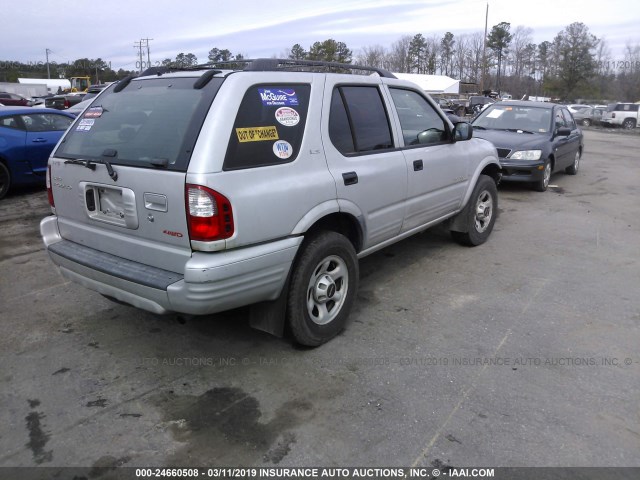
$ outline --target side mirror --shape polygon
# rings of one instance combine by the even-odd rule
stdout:
[[[556,130],[556,135],[559,136],[569,136],[571,133],[571,129],[567,127],[561,127]]]
[[[453,134],[454,138],[454,141],[463,141],[471,139],[473,135],[473,128],[471,124],[467,122],[457,122],[454,126]]]

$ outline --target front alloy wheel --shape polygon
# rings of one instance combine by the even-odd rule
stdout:
[[[458,215],[453,221],[461,231],[451,230],[451,234],[454,240],[463,245],[472,246],[476,246],[485,242],[488,238],[493,228],[496,218],[498,202],[497,188],[494,180],[490,177],[486,175],[480,175],[467,205]]]
[[[570,175],[576,175],[578,171],[579,167],[580,159],[581,155],[580,154],[580,150],[578,150],[575,155],[573,164],[565,169],[565,172]]]
[[[551,163],[548,159],[544,165],[543,175],[541,179],[534,183],[534,188],[536,191],[543,192],[547,190],[550,181],[552,170]]]

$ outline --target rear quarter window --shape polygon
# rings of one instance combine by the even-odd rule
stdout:
[[[259,167],[292,162],[297,158],[303,139],[310,95],[310,84],[263,84],[252,86],[246,91],[234,122],[228,145],[223,167],[224,171]]]

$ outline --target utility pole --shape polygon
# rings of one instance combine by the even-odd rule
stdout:
[[[150,56],[150,47],[149,42],[155,39],[146,38],[144,39],[143,39],[140,41],[144,40],[146,45],[147,53],[147,68],[151,67]]]
[[[139,69],[140,67],[139,73],[142,73],[143,69],[143,62],[142,51],[143,43],[144,42],[140,41],[138,42],[134,42],[134,48],[138,48],[139,64]]]
[[[487,1],[485,21],[485,26],[483,46],[482,72],[480,86],[480,95],[484,91],[484,87],[486,70],[486,57],[487,37],[488,15],[489,5]]]
[[[50,49],[46,48],[45,51],[46,57],[47,71],[48,79],[50,79],[51,78],[50,74],[49,57],[49,53],[52,53]]]

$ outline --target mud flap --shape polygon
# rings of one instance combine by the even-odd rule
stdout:
[[[280,294],[277,300],[260,302],[250,306],[249,316],[250,326],[255,329],[268,333],[277,337],[283,337],[286,318],[287,300],[291,275],[289,274]]]

